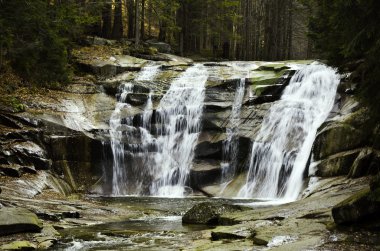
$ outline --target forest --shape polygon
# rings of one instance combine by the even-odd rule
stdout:
[[[2,0],[0,4],[0,66],[3,73],[8,66],[15,70],[25,80],[33,82],[68,82],[70,73],[70,51],[86,35],[119,40],[128,39],[137,45],[145,41],[152,39],[170,44],[176,54],[188,56],[200,55],[204,58],[219,60],[264,60],[268,61],[317,58],[326,59],[333,64],[344,68],[344,64],[365,60],[360,68],[368,82],[365,88],[367,93],[378,93],[376,85],[378,70],[370,70],[379,67],[376,61],[379,50],[379,34],[377,23],[379,19],[379,3],[374,0],[367,1],[351,0],[318,1],[312,0],[137,0],[37,0],[33,1],[23,0],[8,1]]]

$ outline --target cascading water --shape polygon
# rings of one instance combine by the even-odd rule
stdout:
[[[223,143],[223,159],[221,164],[222,170],[222,182],[226,182],[230,180],[233,176],[235,174],[237,162],[237,157],[239,149],[238,139],[237,135],[238,133],[238,129],[240,122],[240,114],[243,100],[245,91],[245,78],[241,78],[237,86],[236,91],[229,122],[229,126],[226,131],[227,138]]]
[[[192,163],[194,153],[194,149],[200,132],[200,125],[203,108],[205,91],[205,86],[208,76],[206,68],[202,65],[198,64],[189,68],[176,79],[172,82],[171,86],[160,102],[159,106],[156,111],[156,122],[159,134],[155,142],[157,149],[155,156],[154,161],[150,166],[151,175],[154,179],[150,188],[150,194],[158,196],[181,197],[184,193],[184,188]]]
[[[253,144],[251,153],[249,170],[246,183],[240,191],[238,196],[243,197],[254,197],[272,199],[296,200],[303,186],[303,176],[318,127],[324,122],[333,106],[337,87],[340,81],[339,77],[333,69],[317,63],[314,63],[298,71],[292,78],[289,84],[284,91],[280,101],[271,107],[267,116],[265,117],[260,130]]]
[[[123,142],[123,138],[125,135],[125,127],[131,126],[133,123],[132,118],[122,118],[123,111],[131,107],[126,101],[128,94],[132,93],[134,85],[128,82],[126,83],[122,83],[119,88],[118,101],[114,111],[111,116],[109,124],[110,126],[110,131],[111,146],[113,157],[113,162],[112,195],[123,195],[127,194],[128,184],[127,184],[125,156],[125,145]],[[135,80],[138,81],[148,81],[154,79],[159,70],[159,66],[155,65],[149,65],[144,67]],[[151,111],[152,107],[151,98],[149,98],[146,106],[148,111],[144,117],[144,120],[149,118],[151,115]]]

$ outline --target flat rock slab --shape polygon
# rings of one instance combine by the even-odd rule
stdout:
[[[5,235],[24,232],[40,232],[42,228],[42,224],[35,214],[28,210],[23,208],[10,208],[4,207],[0,209],[0,236]]]
[[[15,241],[10,243],[0,246],[1,251],[2,250],[35,250],[36,248],[36,246],[28,241]]]

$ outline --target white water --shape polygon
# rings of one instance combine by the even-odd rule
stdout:
[[[208,76],[206,68],[202,65],[196,65],[189,68],[176,79],[172,82],[171,86],[167,92],[161,100],[156,112],[156,122],[159,127],[159,136],[157,137],[156,144],[158,151],[154,158],[154,162],[150,166],[151,175],[154,179],[151,185],[150,190],[151,195],[170,197],[183,197],[185,190],[185,185],[192,163],[195,147],[200,130],[200,122],[203,110],[204,97],[205,93],[205,86]]]
[[[245,78],[241,78],[236,88],[235,96],[232,108],[228,127],[226,131],[227,138],[223,143],[223,160],[221,164],[222,170],[222,182],[226,182],[230,180],[234,175],[236,170],[237,162],[237,158],[239,149],[238,134],[238,128],[240,124],[240,117],[241,109],[245,92]]]
[[[258,135],[253,144],[251,153],[249,170],[246,183],[240,191],[238,196],[247,198],[251,197],[275,199],[284,199],[288,201],[296,200],[303,186],[303,175],[315,137],[318,127],[324,122],[333,106],[337,87],[340,81],[339,77],[333,69],[321,64],[314,63],[298,71],[292,78],[289,84],[284,91],[280,101],[271,107],[267,116],[265,117]]]
[[[110,130],[111,146],[113,157],[113,162],[112,195],[123,195],[127,194],[128,185],[126,176],[127,170],[125,159],[125,145],[123,142],[123,137],[125,136],[127,128],[132,126],[132,118],[123,118],[123,112],[131,107],[126,101],[128,94],[133,93],[133,83],[125,82],[119,88],[119,93],[120,95],[114,111],[111,116],[110,121]],[[153,80],[159,70],[159,66],[153,65],[144,67],[135,80],[138,81],[146,81]],[[150,121],[152,107],[151,96],[150,94],[146,107],[148,110],[144,115],[144,121],[149,119]]]

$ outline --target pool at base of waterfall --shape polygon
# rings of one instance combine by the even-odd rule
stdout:
[[[101,205],[106,205],[117,210],[121,208],[126,208],[132,210],[141,210],[143,213],[143,217],[123,219],[123,215],[120,215],[120,220],[112,222],[102,223],[94,225],[76,227],[59,230],[62,238],[58,244],[54,246],[54,250],[179,250],[188,247],[192,241],[202,234],[200,231],[213,228],[216,226],[208,225],[182,224],[182,216],[191,208],[198,203],[208,202],[212,204],[250,204],[256,201],[252,199],[247,200],[197,197],[177,198],[149,197],[140,197],[126,196],[124,197],[91,197],[90,199]]]

